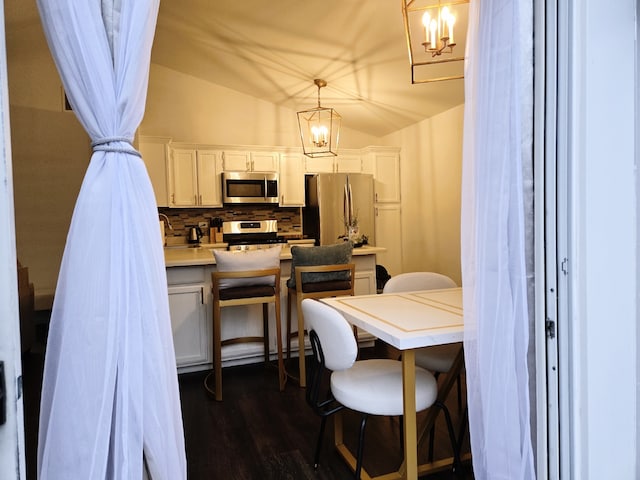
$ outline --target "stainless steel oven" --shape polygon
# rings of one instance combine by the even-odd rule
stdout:
[[[279,199],[278,174],[270,172],[223,172],[222,176],[223,188],[223,203],[228,204],[240,204],[244,203],[251,204],[278,203]]]

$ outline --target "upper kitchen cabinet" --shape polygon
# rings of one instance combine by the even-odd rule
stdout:
[[[305,205],[305,192],[304,177],[305,173],[304,166],[304,156],[299,153],[282,153],[280,157],[280,172],[279,177],[280,199],[279,206],[286,207],[299,207]]]
[[[362,173],[366,170],[363,167],[363,159],[358,150],[342,150],[337,156],[321,157],[305,157],[305,173]]]
[[[167,137],[143,136],[138,137],[138,149],[141,154],[146,167],[155,193],[157,205],[160,207],[165,207],[169,206],[169,199],[167,183],[167,145],[170,143],[171,139]]]
[[[278,172],[279,153],[272,151],[227,150],[226,150],[223,153],[223,171],[272,172]]]
[[[371,165],[375,180],[375,199],[376,203],[398,203],[401,201],[400,192],[400,153],[399,148],[391,147],[368,147],[364,150],[364,154],[367,158],[367,163]]]
[[[220,173],[222,160],[220,151],[201,149],[182,147],[170,147],[169,152],[169,166],[168,170],[169,186],[169,207],[222,207]]]

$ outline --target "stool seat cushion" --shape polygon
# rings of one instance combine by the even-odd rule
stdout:
[[[243,271],[279,268],[280,264],[280,259],[282,244],[277,246],[265,249],[237,251],[213,250],[213,254],[215,258],[217,270],[223,272]],[[220,289],[234,287],[257,285],[273,285],[274,281],[274,276],[266,276],[264,277],[220,279]]]
[[[291,262],[291,275],[287,282],[287,287],[296,289],[295,266],[301,266],[336,265],[351,263],[353,244],[349,241],[331,245],[311,247],[293,246],[291,248],[292,261]],[[337,280],[349,281],[349,272],[339,272],[303,273],[303,282],[317,282]]]
[[[268,285],[250,285],[248,286],[232,287],[221,289],[219,291],[219,296],[220,300],[230,300],[250,298],[270,297],[275,295],[275,290],[274,286]]]
[[[331,291],[340,290],[348,290],[352,287],[350,281],[340,280],[335,280],[331,281],[311,282],[304,282],[302,288],[303,293],[310,293]]]
[[[374,415],[387,415],[394,416],[403,414],[403,396],[402,365],[401,361],[386,359],[356,361],[350,369],[335,371],[331,374],[331,391],[338,402],[350,409]],[[422,411],[429,407],[435,402],[437,395],[437,383],[433,375],[420,367],[416,367],[416,411]]]

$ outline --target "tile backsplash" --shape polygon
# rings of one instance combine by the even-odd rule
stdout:
[[[224,221],[253,220],[260,220],[273,219],[277,220],[279,234],[290,234],[295,233],[302,234],[302,225],[301,208],[285,208],[265,206],[239,205],[220,209],[186,208],[159,208],[157,212],[167,215],[174,231],[166,228],[165,232],[167,236],[186,237],[190,226],[197,226],[200,221],[210,223],[211,218],[220,218]]]

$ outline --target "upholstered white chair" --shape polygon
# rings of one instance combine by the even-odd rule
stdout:
[[[326,420],[329,416],[343,408],[347,408],[362,413],[354,477],[359,480],[362,469],[362,456],[366,423],[369,415],[402,416],[403,410],[402,362],[390,359],[356,360],[358,349],[353,330],[341,313],[315,299],[303,299],[302,306],[305,322],[313,350],[313,367],[310,372],[310,380],[307,390],[307,401],[318,415],[322,418],[313,465],[317,469]],[[437,383],[433,375],[425,369],[416,366],[416,411],[422,411],[436,404],[437,394]],[[457,466],[458,454],[452,425],[448,412],[444,411]],[[326,370],[330,371],[330,391],[327,397],[320,396]]]
[[[458,287],[456,283],[449,277],[435,272],[411,272],[397,275],[390,278],[384,286],[383,293],[392,293],[450,288]],[[433,372],[436,378],[441,374],[447,374],[451,369],[455,360],[462,348],[462,342],[449,344],[437,345],[416,350],[415,359],[416,365]],[[459,410],[462,403],[461,392],[461,380],[459,375],[457,381],[457,396]],[[429,458],[432,458],[433,446],[433,433],[432,431],[429,449]]]
[[[274,304],[275,312],[277,355],[279,378],[279,389],[283,391],[286,380],[286,373],[283,360],[281,325],[280,282],[280,262],[281,246],[266,249],[242,251],[214,251],[217,270],[212,273],[213,313],[213,370],[204,380],[205,389],[219,401],[222,401],[222,366],[221,354],[223,346],[240,343],[258,342],[263,344],[265,365],[269,363],[269,320],[268,316],[269,304]],[[263,336],[253,335],[221,339],[222,307],[262,304],[263,313]],[[215,385],[211,386],[210,378],[214,377]]]

